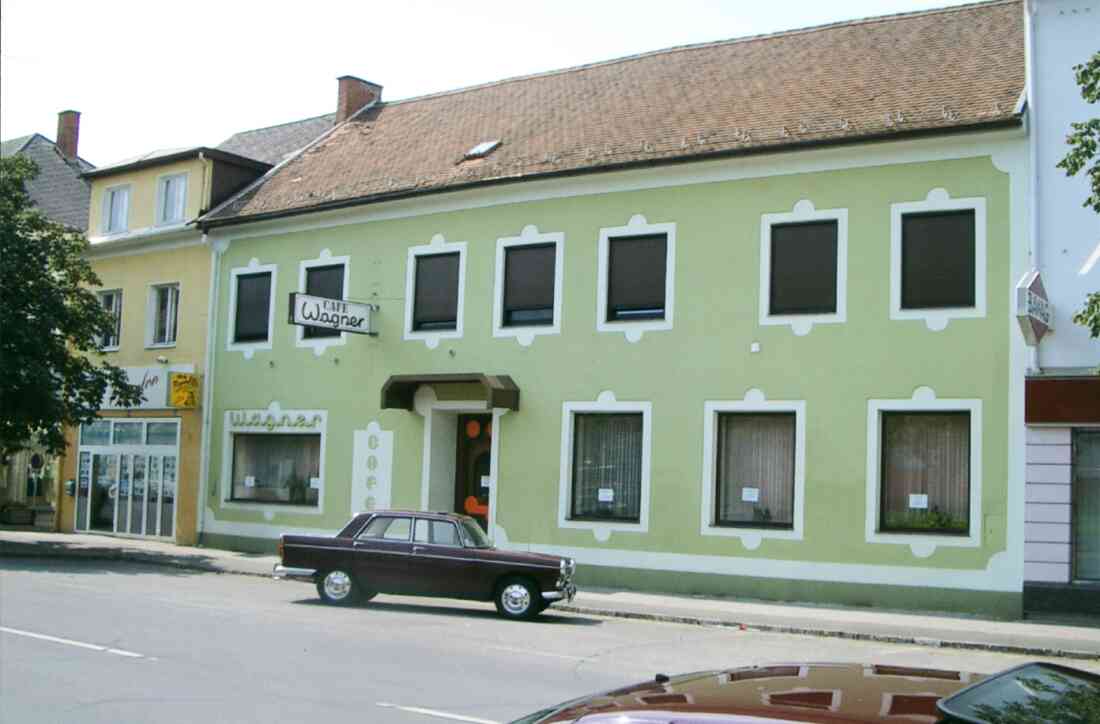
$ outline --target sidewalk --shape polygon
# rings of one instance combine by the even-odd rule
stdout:
[[[1100,659],[1100,617],[1094,618],[1095,626],[1076,626],[1040,623],[993,621],[975,617],[908,613],[856,608],[831,607],[629,592],[597,589],[581,591],[570,605],[555,604],[555,609],[591,615],[813,635],[912,644],[977,649],[1029,655]],[[40,557],[120,560],[214,572],[268,577],[277,557],[106,536],[15,531],[0,531],[0,557]]]

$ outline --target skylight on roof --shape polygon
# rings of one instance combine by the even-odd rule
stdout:
[[[501,144],[501,140],[497,139],[480,143],[469,150],[464,154],[464,159],[471,159],[482,158],[486,156]]]

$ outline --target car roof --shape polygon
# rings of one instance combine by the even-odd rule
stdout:
[[[393,516],[406,517],[413,516],[434,519],[444,519],[456,522],[470,517],[462,514],[440,511],[423,511],[400,509],[386,509],[373,511],[363,515],[374,516]]]

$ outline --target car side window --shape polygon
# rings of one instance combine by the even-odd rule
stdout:
[[[407,518],[383,517],[376,517],[371,520],[357,538],[364,539],[377,539],[399,541],[408,541],[411,527],[411,520]]]
[[[417,519],[415,523],[414,534],[414,542],[419,543],[428,543],[430,539],[429,536],[429,521],[425,519]]]
[[[461,545],[455,525],[447,521],[431,521],[431,542],[436,545],[451,546],[456,547]]]

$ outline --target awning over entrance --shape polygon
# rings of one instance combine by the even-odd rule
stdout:
[[[519,410],[519,389],[508,375],[490,375],[482,373],[453,373],[447,374],[392,375],[383,386],[381,394],[381,408],[413,410],[415,393],[419,385],[460,384],[477,383],[483,387],[488,408],[504,408],[515,411]]]

